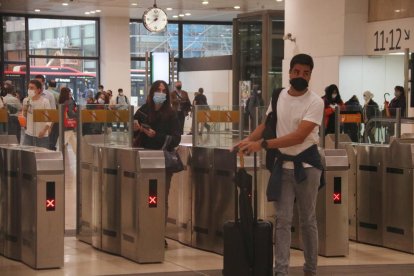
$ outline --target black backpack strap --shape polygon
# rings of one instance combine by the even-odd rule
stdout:
[[[284,88],[278,88],[273,90],[271,103],[272,107],[272,112],[276,112],[277,106],[277,102],[279,97],[281,93]]]

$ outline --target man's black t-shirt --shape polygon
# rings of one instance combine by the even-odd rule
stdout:
[[[207,99],[205,95],[203,94],[198,94],[195,98],[194,97],[195,105],[208,105],[207,103]]]

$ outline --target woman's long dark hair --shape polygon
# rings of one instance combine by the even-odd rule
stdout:
[[[325,94],[326,100],[327,100],[329,104],[334,103],[339,103],[339,104],[343,103],[342,99],[340,95],[338,87],[334,84],[332,84],[325,88]],[[337,96],[334,100],[332,97],[332,94],[335,92],[337,92]]]
[[[159,118],[163,119],[164,120],[171,116],[173,112],[170,102],[170,93],[168,85],[165,81],[159,80],[158,80],[153,83],[151,87],[146,101],[148,106],[149,106],[149,110],[148,119],[150,123],[155,121]],[[163,84],[166,90],[166,100],[158,111],[155,110],[155,104],[153,100],[154,93],[158,91],[159,87],[162,83]]]
[[[59,95],[58,103],[61,104],[66,103],[64,102],[70,99],[70,92],[71,92],[69,88],[65,87],[62,87]]]

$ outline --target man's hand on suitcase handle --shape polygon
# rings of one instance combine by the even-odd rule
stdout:
[[[241,141],[233,147],[232,151],[236,151],[243,154],[248,155],[251,153],[260,151],[262,149],[261,144],[261,143],[257,141],[253,141],[243,140]]]

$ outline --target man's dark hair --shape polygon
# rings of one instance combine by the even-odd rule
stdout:
[[[35,85],[37,89],[41,89],[42,87],[42,85],[40,81],[36,79],[33,79],[28,82]]]
[[[48,85],[49,87],[56,88],[57,86],[57,82],[54,80],[49,80]]]
[[[101,83],[98,87],[98,88],[103,90],[104,88],[104,87]]]
[[[119,87],[118,92],[123,92],[123,90],[124,89],[120,88]]]
[[[44,82],[45,84],[45,77],[43,75],[39,74],[35,76],[35,79],[41,79],[43,84]]]
[[[307,65],[310,66],[310,69],[313,70],[314,64],[312,57],[306,54],[298,54],[293,57],[290,62],[290,69],[291,71],[295,64]]]

